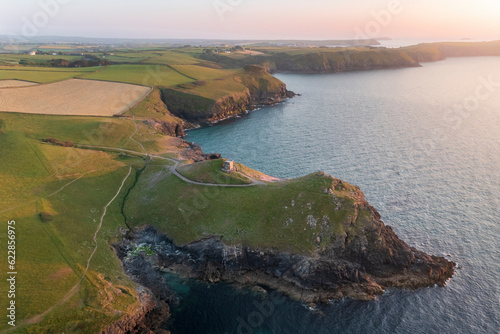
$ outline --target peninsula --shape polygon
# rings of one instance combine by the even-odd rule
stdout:
[[[389,287],[408,288],[443,286],[454,274],[455,262],[411,248],[384,224],[377,210],[368,204],[360,188],[320,172],[289,180],[276,179],[237,163],[225,169],[226,160],[216,153],[202,152],[199,147],[182,139],[185,129],[246,113],[260,105],[273,105],[296,95],[271,74],[278,72],[319,73],[420,66],[421,62],[457,56],[500,56],[500,42],[476,43],[429,43],[395,50],[362,46],[342,48],[292,48],[269,46],[140,47],[67,45],[65,50],[50,44],[22,45],[24,52],[4,44],[0,59],[0,214],[2,221],[15,221],[19,240],[17,247],[18,294],[17,327],[3,326],[0,331],[133,333],[149,330],[166,333],[163,326],[169,315],[169,304],[174,297],[164,283],[163,270],[210,282],[223,281],[278,290],[297,300],[316,303],[347,297],[370,301]],[[0,286],[8,292],[6,280]]]

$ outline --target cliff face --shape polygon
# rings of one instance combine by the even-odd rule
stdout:
[[[184,130],[185,121],[171,114],[167,107],[161,98],[161,94],[159,88],[154,88],[152,92],[148,96],[129,111],[134,118],[143,122],[154,128],[157,131],[166,135],[177,137],[181,137],[185,135]]]
[[[206,97],[202,94],[209,95],[205,92],[197,94],[197,87],[188,87],[188,91],[184,91],[177,89],[162,89],[162,98],[170,111],[175,115],[183,119],[193,122],[212,122],[245,113],[249,110],[253,109],[258,105],[271,105],[282,101],[295,95],[293,92],[287,91],[285,84],[272,76],[261,66],[251,65],[244,68],[242,72],[230,79],[226,86],[221,91],[227,91],[226,93],[219,93],[214,84],[214,91],[210,94],[217,97]],[[228,91],[229,87],[234,91]]]
[[[139,333],[148,334],[153,333],[166,334],[171,333],[163,328],[170,317],[170,309],[169,304],[175,303],[176,299],[175,294],[169,290],[163,277],[145,258],[139,257],[127,257],[127,254],[122,252],[120,247],[117,247],[117,255],[122,261],[125,272],[132,280],[138,284],[138,294],[141,305],[139,309],[116,322],[104,329],[100,334],[118,334]]]
[[[170,315],[169,311],[170,309],[166,301],[160,300],[147,289],[139,287],[138,291],[141,307],[134,313],[123,318],[104,329],[100,334],[127,334],[131,333],[144,334],[154,333],[161,334],[169,334],[170,332],[161,328],[161,325],[166,322]]]
[[[272,58],[272,64],[267,65],[271,71],[278,72],[307,73],[330,73],[361,70],[368,70],[389,68],[412,67],[416,67],[420,66],[417,61],[410,57],[406,53],[396,50],[388,50],[384,49],[378,50],[362,50],[364,51],[346,49],[345,51],[333,52],[322,52],[303,54],[298,55],[278,54]]]
[[[317,221],[312,218],[310,224],[321,228],[315,238],[316,247],[313,252],[305,254],[285,252],[272,248],[260,248],[250,247],[244,244],[226,244],[218,237],[211,237],[195,241],[185,245],[178,245],[152,227],[140,228],[126,238],[117,248],[127,266],[127,259],[122,255],[129,254],[137,245],[144,244],[150,245],[156,254],[147,258],[148,263],[162,270],[171,270],[185,276],[215,282],[222,280],[237,283],[253,285],[262,285],[279,290],[294,298],[309,302],[325,302],[330,299],[339,299],[347,296],[358,299],[367,300],[373,299],[375,295],[383,293],[383,289],[389,287],[416,288],[437,285],[441,286],[453,275],[455,263],[441,257],[431,256],[410,247],[395,234],[393,230],[382,222],[377,211],[368,204],[360,190],[353,190],[350,195],[354,204],[342,204],[354,206],[354,213],[337,228],[332,229],[329,220]],[[333,190],[342,185],[340,180],[332,179],[332,188],[324,190],[333,197]]]

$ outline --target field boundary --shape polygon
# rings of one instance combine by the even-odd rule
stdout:
[[[123,110],[118,113],[115,114],[111,117],[117,117],[123,115],[123,114],[136,106],[151,94],[154,89],[154,87],[149,86],[150,88],[151,89],[147,92],[140,98],[134,103],[130,106],[127,107]],[[135,117],[133,114],[134,120],[135,123]],[[144,87],[149,87],[147,86],[141,86]]]

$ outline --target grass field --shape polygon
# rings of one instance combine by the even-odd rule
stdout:
[[[235,74],[239,70],[227,70],[217,69],[205,67],[194,65],[172,65],[173,68],[187,76],[194,78],[198,80],[211,80]]]
[[[85,75],[81,77],[88,79],[121,82],[149,86],[160,86],[167,87],[195,81],[181,74],[167,66],[157,65],[112,65],[102,71]]]
[[[351,190],[356,191],[356,187],[346,184],[335,188],[333,196],[324,191],[332,186],[333,179],[322,175],[312,174],[302,178],[246,188],[210,188],[189,184],[180,180],[164,169],[155,167],[148,167],[132,192],[126,210],[127,216],[133,217],[130,224],[141,225],[145,222],[152,224],[180,244],[185,244],[210,235],[222,236],[225,242],[229,244],[242,243],[249,246],[271,248],[283,251],[296,252],[307,254],[332,242],[330,236],[348,231],[353,235],[358,232],[348,224],[356,215]],[[357,220],[361,221],[369,213],[360,210]],[[323,236],[321,244],[316,246],[315,241],[318,236]],[[309,224],[312,217],[315,223]]]
[[[183,92],[197,96],[203,97],[209,99],[216,100],[222,97],[235,94],[239,94],[244,93],[248,89],[242,83],[241,79],[235,79],[236,75],[232,76],[227,76],[213,80],[208,81],[206,84],[202,85],[190,84],[192,85],[183,85],[181,88]]]
[[[0,80],[0,89],[3,88],[19,87],[32,86],[37,84],[38,83],[28,82],[30,81],[11,80]]]
[[[16,248],[17,292],[16,303],[23,306],[17,309],[18,327],[22,325],[22,320],[31,318],[56,304],[77,282],[95,245],[92,240],[104,206],[112,198],[128,171],[130,164],[134,169],[143,167],[144,160],[136,157],[128,157],[121,154],[62,147],[41,143],[41,138],[52,137],[112,146],[128,145],[128,137],[135,127],[130,121],[115,119],[81,118],[0,113],[0,197],[0,217],[1,221],[15,220],[17,229]],[[56,308],[40,323],[25,329],[19,328],[18,332],[34,333],[97,332],[103,325],[132,310],[138,306],[134,286],[123,273],[119,261],[108,246],[109,242],[117,237],[117,228],[124,225],[120,210],[120,204],[126,192],[122,192],[109,208],[101,231],[98,236],[98,251],[92,260],[90,270],[78,291],[68,302]],[[0,287],[7,290],[6,280],[1,280]],[[50,219],[42,220],[41,213],[49,214]],[[0,241],[4,245],[6,234],[1,234]],[[131,187],[133,177],[126,182],[126,187]],[[2,322],[0,329],[6,329],[6,323]]]
[[[199,162],[179,167],[177,169],[179,173],[191,180],[204,183],[225,184],[234,184],[239,185],[252,183],[252,181],[240,174],[232,172],[233,173],[227,173],[222,170],[224,159],[217,159],[215,160],[211,160]]]
[[[162,52],[161,51],[157,57],[153,57],[145,61],[145,63],[159,64],[170,65],[185,65],[196,64],[200,62],[199,60],[194,57],[195,54],[179,51],[173,50]]]
[[[128,111],[123,114],[125,116],[130,116],[134,115],[138,120],[148,120],[153,119],[162,121],[166,122],[170,124],[183,124],[183,120],[171,114],[164,103],[161,98],[161,94],[159,89],[155,88],[149,95],[135,106]]]
[[[64,59],[70,61],[78,60],[83,58],[82,56],[72,55],[36,55],[32,56],[23,54],[10,53],[8,54],[0,54],[0,66],[2,63],[6,63],[10,65],[17,65],[23,60],[36,63],[40,63],[49,61],[53,59]]]
[[[0,69],[0,80],[19,80],[30,81],[40,83],[49,83],[74,78],[86,72],[84,71],[72,70],[74,71],[62,71],[46,70],[42,68],[38,70],[20,70],[16,69]]]
[[[42,114],[65,115],[104,116],[110,116],[121,113],[129,108],[142,98],[149,92],[150,88],[146,87],[119,83],[97,81],[93,80],[82,80],[73,79],[44,85],[17,88],[1,89],[0,111]]]
[[[0,70],[4,70],[27,71],[33,71],[56,72],[94,72],[99,70],[103,70],[105,67],[100,66],[90,67],[75,67],[71,68],[59,67],[45,67],[27,66],[23,66],[19,65],[17,66],[0,66]]]
[[[146,120],[163,121],[176,124],[184,122],[170,113],[162,99],[162,92],[172,91],[180,106],[211,110],[216,99],[243,98],[250,90],[265,92],[275,90],[281,83],[258,66],[226,70],[216,69],[212,59],[202,60],[203,48],[173,49],[159,48],[116,52],[113,59],[129,63],[144,62],[139,64],[75,69],[28,66],[0,67],[0,87],[10,85],[14,79],[41,83],[60,82],[28,87],[0,89],[0,221],[16,220],[17,317],[19,324],[16,333],[98,333],[105,326],[139,307],[135,286],[126,275],[110,245],[122,238],[121,230],[151,224],[181,245],[208,236],[220,236],[226,243],[308,254],[331,245],[339,234],[348,233],[350,238],[363,231],[371,213],[367,207],[358,205],[361,195],[358,188],[320,173],[311,174],[297,179],[254,185],[250,187],[211,187],[187,183],[171,173],[172,162],[154,158],[148,163],[141,154],[117,152],[118,148],[167,156],[178,157],[187,144],[178,138],[164,136]],[[228,66],[273,58],[275,53],[284,52],[299,64],[343,60],[340,50],[297,48],[260,48],[268,56],[230,55]],[[228,174],[221,171],[223,159],[178,165],[179,172],[193,181],[242,185],[251,181],[236,173]],[[32,325],[23,328],[23,319],[31,319],[54,306],[77,284],[96,245],[93,240],[105,206],[116,194],[122,182],[124,186],[108,209],[97,237],[97,249],[86,275],[76,293]],[[396,51],[381,51],[358,48],[350,50],[352,59],[381,63],[383,58],[400,57]],[[29,56],[17,54],[0,54],[0,64],[19,64],[20,60],[43,61],[58,58],[73,60],[83,58],[78,56]],[[120,117],[69,116],[34,114],[28,112],[109,116],[131,105],[151,88],[107,81],[159,86]],[[275,180],[237,163],[238,170],[252,178],[268,181]],[[409,49],[424,58],[438,51],[435,45]],[[55,138],[57,142],[74,142],[73,148],[44,143],[45,138]],[[59,81],[83,75],[97,80],[77,80]],[[8,291],[8,281],[0,279],[0,291]],[[6,245],[6,233],[0,233],[0,245]],[[8,272],[5,261],[0,264],[0,271]],[[0,323],[0,332],[8,327],[5,321]],[[1,112],[4,108],[27,113]]]

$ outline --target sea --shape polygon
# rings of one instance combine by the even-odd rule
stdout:
[[[432,287],[415,290],[388,289],[373,301],[341,300],[319,305],[305,305],[272,291],[264,294],[222,283],[212,285],[167,275],[167,283],[178,293],[179,301],[173,307],[169,327],[173,334],[203,333],[212,334],[243,333],[267,334],[378,333],[500,333],[500,57],[479,57],[475,58],[451,58],[443,61],[423,64],[418,68],[391,69],[330,74],[276,74],[288,88],[301,95],[274,106],[261,107],[245,116],[231,119],[218,124],[189,131],[186,139],[200,145],[205,152],[214,152],[270,175],[282,178],[294,178],[321,170],[362,188],[367,199],[380,213],[384,222],[394,228],[396,234],[410,245],[428,253],[445,257],[457,263],[456,275],[443,287]]]

